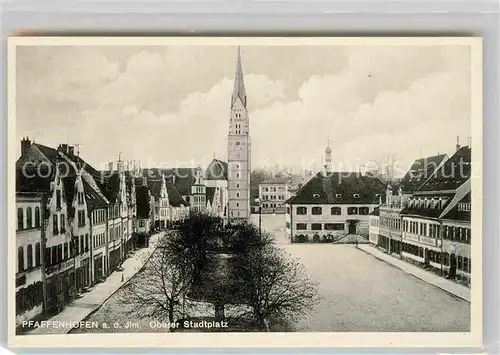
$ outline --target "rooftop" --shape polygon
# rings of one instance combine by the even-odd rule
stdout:
[[[380,196],[384,201],[386,188],[385,184],[377,178],[371,175],[364,175],[357,172],[334,172],[325,177],[320,173],[311,179],[297,191],[296,195],[290,198],[286,203],[293,204],[378,204]]]

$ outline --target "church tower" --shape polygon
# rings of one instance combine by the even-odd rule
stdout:
[[[325,150],[325,153],[323,165],[323,174],[326,176],[332,173],[332,150],[330,146],[330,140],[328,140],[328,142],[327,146]]]
[[[245,91],[240,50],[238,46],[236,69],[233,93],[232,94],[230,108],[230,118],[228,139],[228,218],[233,221],[242,220],[247,220],[250,216],[250,177],[251,145],[249,133],[249,120],[247,108],[247,99]]]

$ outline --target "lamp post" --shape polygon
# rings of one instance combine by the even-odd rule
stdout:
[[[261,199],[257,198],[256,197],[255,202],[257,202],[259,207],[259,236],[261,236],[261,221],[262,209],[261,205],[260,200]]]

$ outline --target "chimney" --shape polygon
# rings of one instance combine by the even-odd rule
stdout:
[[[461,146],[460,148],[459,137],[458,135],[457,138],[456,151],[460,150]]]
[[[58,148],[58,152],[59,151],[65,154],[68,154],[68,144],[59,144]]]
[[[147,186],[147,177],[145,176],[144,175],[142,181],[143,179],[143,186]]]
[[[74,147],[72,146],[68,146],[68,154],[70,157],[74,157]]]
[[[29,137],[24,137],[21,141],[21,156],[22,156],[26,155],[31,146],[31,142],[29,139]]]
[[[113,170],[113,163],[111,160],[108,164],[109,170],[111,173]]]

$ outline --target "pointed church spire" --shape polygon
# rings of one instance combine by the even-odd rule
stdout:
[[[244,107],[246,107],[246,95],[245,91],[243,74],[241,62],[241,56],[240,47],[238,46],[237,60],[235,77],[234,86],[232,97],[231,108],[232,108],[237,98],[241,98],[240,99]]]

